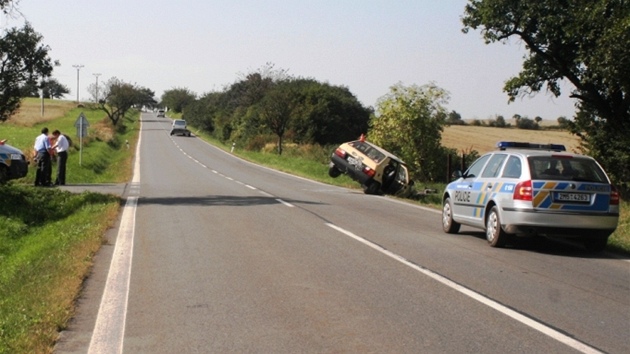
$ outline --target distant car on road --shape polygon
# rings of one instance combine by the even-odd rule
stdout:
[[[18,149],[5,143],[5,139],[0,142],[0,184],[3,184],[10,180],[25,177],[28,172],[28,162],[26,159],[24,154]]]
[[[616,229],[619,217],[619,194],[602,168],[593,158],[578,154],[567,153],[564,145],[548,144],[535,144],[516,142],[498,142],[499,150],[485,154],[478,159],[464,172],[456,171],[456,180],[447,185],[443,195],[442,227],[446,233],[457,233],[462,224],[485,230],[487,241],[491,247],[502,247],[515,236],[543,236],[553,238],[571,238],[582,242],[587,250],[594,252],[602,251],[606,247],[608,238]]]
[[[165,111],[161,109],[157,111],[157,117],[165,117]]]
[[[187,128],[187,124],[185,120],[181,119],[177,119],[173,121],[171,131],[170,130],[170,135],[181,135],[190,137],[191,136],[191,132]]]
[[[331,155],[331,161],[329,165],[329,176],[335,178],[342,174],[346,174],[354,180],[359,182],[362,186],[366,194],[388,194],[405,197],[410,195],[413,191],[413,182],[410,178],[406,164],[400,159],[394,155],[378,146],[367,141],[362,137],[361,139],[345,143],[339,146]]]

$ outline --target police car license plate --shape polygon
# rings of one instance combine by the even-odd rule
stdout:
[[[11,160],[21,160],[22,158],[20,154],[11,154]]]
[[[581,202],[586,203],[590,202],[590,194],[582,193],[565,193],[561,192],[556,194],[556,200],[560,201],[571,202]]]

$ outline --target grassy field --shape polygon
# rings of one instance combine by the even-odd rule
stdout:
[[[9,186],[0,186],[0,353],[50,353],[60,330],[64,329],[74,310],[74,302],[81,290],[82,283],[89,272],[93,256],[102,244],[105,231],[113,225],[117,217],[121,201],[118,197],[90,193],[74,194],[54,188],[33,188],[34,172],[31,165],[28,177],[10,182]],[[8,121],[0,124],[0,138],[9,139],[9,143],[23,150],[27,156],[31,156],[33,141],[44,125],[51,130],[58,129],[74,139],[68,161],[68,183],[122,182],[130,180],[132,153],[138,134],[138,120],[125,122],[128,128],[115,136],[101,112],[78,107],[70,102],[45,100],[45,107],[52,116],[41,116],[41,111],[32,107],[41,103],[37,100],[26,100],[20,113]],[[75,137],[74,123],[81,112],[85,114],[90,124],[79,165],[79,139]],[[130,141],[130,149],[126,148],[125,139]]]

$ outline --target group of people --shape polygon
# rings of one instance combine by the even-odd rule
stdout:
[[[66,165],[70,144],[67,138],[58,130],[53,131],[50,137],[48,128],[44,127],[41,131],[41,134],[35,140],[34,148],[35,152],[36,172],[35,186],[41,186],[48,187],[56,185],[65,185],[66,181]],[[57,172],[55,182],[52,181],[52,158],[56,156],[57,160]]]

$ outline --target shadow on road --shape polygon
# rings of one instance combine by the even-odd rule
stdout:
[[[191,196],[169,197],[141,197],[138,201],[138,206],[155,204],[160,205],[186,205],[209,206],[257,206],[277,204],[281,203],[278,198],[262,196],[234,196],[212,195],[206,196]],[[282,199],[284,203],[307,205],[322,205],[322,203],[307,201],[287,199]]]
[[[582,245],[577,240],[537,237],[516,237],[505,246],[505,250],[532,252],[549,255],[563,257],[583,258],[606,259],[630,259],[630,257],[626,254],[616,252],[613,250],[608,249],[601,253],[592,253],[585,250]],[[484,232],[470,231],[468,232],[460,232],[460,235],[478,238],[485,242],[486,238]]]

